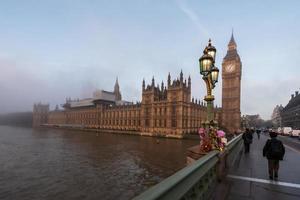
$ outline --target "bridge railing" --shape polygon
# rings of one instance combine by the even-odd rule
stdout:
[[[227,144],[226,149],[222,152],[215,150],[210,152],[202,157],[198,160],[177,172],[171,176],[167,178],[161,182],[150,188],[141,194],[134,198],[134,200],[154,200],[158,199],[163,200],[175,200],[179,199],[183,200],[198,199],[211,199],[214,190],[218,182],[222,180],[222,179],[226,173],[228,166],[232,165],[237,160],[242,148],[242,141],[241,134],[233,139]]]

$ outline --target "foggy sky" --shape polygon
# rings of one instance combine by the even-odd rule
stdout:
[[[0,113],[31,110],[34,102],[50,103],[53,109],[58,104],[64,103],[66,97],[79,98],[91,97],[95,89],[113,90],[115,80],[118,75],[123,100],[134,101],[141,100],[141,89],[143,77],[149,84],[153,75],[159,84],[162,80],[166,83],[168,72],[171,72],[172,78],[176,78],[182,69],[185,77],[192,76],[192,96],[202,100],[206,92],[204,83],[199,73],[198,60],[210,37],[217,49],[217,66],[221,69],[221,62],[226,53],[228,43],[233,28],[239,54],[242,61],[242,99],[241,108],[242,114],[259,114],[265,119],[269,118],[274,107],[278,104],[285,106],[290,98],[290,94],[299,89],[299,64],[300,36],[299,12],[300,2],[293,0],[287,2],[275,1],[249,1],[245,2],[235,1],[158,1],[154,0],[132,1],[81,1],[77,0],[29,1],[0,1]],[[221,80],[214,91],[217,105],[221,105]]]

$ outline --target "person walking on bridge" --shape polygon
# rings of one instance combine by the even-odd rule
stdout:
[[[243,133],[242,138],[244,141],[245,153],[249,153],[250,149],[250,145],[252,142],[253,136],[251,131],[247,128],[246,127],[246,131]]]
[[[278,179],[279,161],[279,160],[283,160],[283,159],[285,152],[285,148],[281,141],[276,138],[277,137],[277,133],[272,131],[268,134],[270,134],[271,139],[268,139],[263,149],[263,156],[268,158],[268,165],[269,177],[272,181],[274,179],[276,180]]]
[[[261,131],[260,129],[256,129],[256,131],[258,139],[260,139],[260,135]]]

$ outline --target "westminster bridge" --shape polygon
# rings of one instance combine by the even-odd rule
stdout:
[[[279,137],[283,142],[286,148],[286,152],[284,160],[280,163],[279,178],[277,181],[268,179],[267,159],[262,156],[262,150],[265,143],[269,136],[265,134],[258,138],[255,137],[249,154],[244,154],[242,137],[240,135],[231,140],[223,152],[216,151],[211,151],[194,162],[133,199],[136,200],[153,200],[157,199],[166,200],[214,199],[217,200],[221,199],[236,200],[264,199],[281,200],[293,200],[300,199],[300,146],[300,142],[289,138]],[[188,156],[195,156],[195,148],[190,148]]]

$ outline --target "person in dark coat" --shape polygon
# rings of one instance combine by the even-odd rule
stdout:
[[[258,139],[260,139],[260,135],[261,131],[262,130],[258,129],[256,131]]]
[[[252,142],[253,136],[251,131],[247,128],[246,127],[246,131],[243,133],[242,138],[244,141],[245,153],[249,153],[250,149],[250,145]]]
[[[269,177],[272,181],[275,178],[276,181],[278,179],[279,161],[279,160],[283,160],[283,159],[285,152],[285,148],[281,141],[277,139],[277,133],[272,131],[268,134],[270,134],[271,139],[268,139],[263,149],[263,156],[268,158],[268,165]]]

